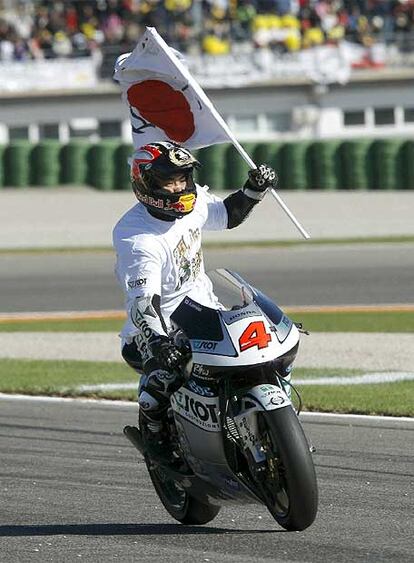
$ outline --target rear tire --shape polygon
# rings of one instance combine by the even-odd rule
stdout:
[[[208,523],[216,517],[221,508],[206,502],[202,502],[190,495],[185,488],[181,486],[179,482],[175,481],[162,466],[153,464],[147,456],[144,457],[148,472],[156,492],[160,500],[167,511],[172,517],[183,524],[192,525],[200,525]],[[139,427],[143,428],[143,422],[141,412],[139,418]]]
[[[268,509],[277,522],[287,530],[294,531],[304,530],[312,524],[316,516],[318,504],[318,495],[316,475],[312,458],[307,440],[297,416],[291,406],[271,411],[267,411],[258,415],[262,442],[267,452],[267,466],[265,479],[261,479],[261,487],[267,502]]]
[[[193,497],[178,483],[168,476],[167,472],[160,467],[153,467],[146,459],[147,468],[152,482],[156,492],[167,512],[175,519],[183,524],[190,525],[200,525],[208,523],[216,517],[221,508],[208,503],[204,503]]]

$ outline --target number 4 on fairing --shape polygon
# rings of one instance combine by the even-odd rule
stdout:
[[[256,346],[260,349],[267,348],[271,339],[271,334],[267,333],[263,321],[256,321],[250,323],[239,338],[239,344],[241,352],[248,350],[252,347]]]

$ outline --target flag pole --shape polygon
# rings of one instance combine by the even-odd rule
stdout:
[[[236,139],[227,124],[218,112],[196,80],[192,76],[187,67],[178,59],[165,41],[158,33],[155,28],[147,27],[147,31],[151,34],[156,43],[161,46],[166,55],[172,63],[182,74],[187,80],[201,100],[207,105],[217,121],[218,121],[241,156],[251,168],[257,168],[254,162]],[[301,226],[299,222],[280,197],[276,190],[272,189],[271,193],[280,206],[297,228],[305,239],[310,239],[310,236],[305,229]]]
[[[283,210],[288,216],[306,240],[311,238],[307,231],[303,228],[299,222],[280,197],[275,189],[271,189],[271,194],[278,203]],[[238,141],[231,134],[233,144],[239,153],[248,165],[252,168],[258,168],[254,162]]]

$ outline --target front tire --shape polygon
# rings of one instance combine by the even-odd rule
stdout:
[[[200,525],[208,523],[216,517],[221,508],[208,503],[204,503],[193,497],[178,483],[174,480],[159,466],[154,467],[146,458],[147,468],[152,482],[157,494],[168,513],[175,519],[183,524],[190,525]]]
[[[279,409],[264,412],[258,415],[261,438],[262,444],[266,452],[266,466],[264,478],[260,480],[262,490],[268,509],[277,522],[287,530],[292,531],[304,530],[312,524],[316,516],[318,504],[318,495],[316,475],[312,458],[307,440],[297,416],[291,406]]]

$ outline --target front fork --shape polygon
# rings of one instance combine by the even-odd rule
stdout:
[[[258,413],[284,408],[292,408],[292,403],[283,388],[273,384],[268,383],[256,385],[252,388],[241,398],[240,405],[240,413],[234,416],[234,420],[243,444],[245,450],[249,451],[255,462],[260,463],[266,459],[266,453],[261,441],[258,424]]]
[[[220,408],[223,430],[227,435],[223,436],[226,454],[231,467],[236,469],[238,465],[236,462],[238,457],[234,448],[240,449],[248,463],[257,466],[266,460],[266,452],[261,441],[258,423],[258,413],[283,408],[292,408],[292,404],[279,377],[280,385],[273,383],[264,383],[256,385],[250,388],[234,389],[230,379],[224,380],[220,395]]]

